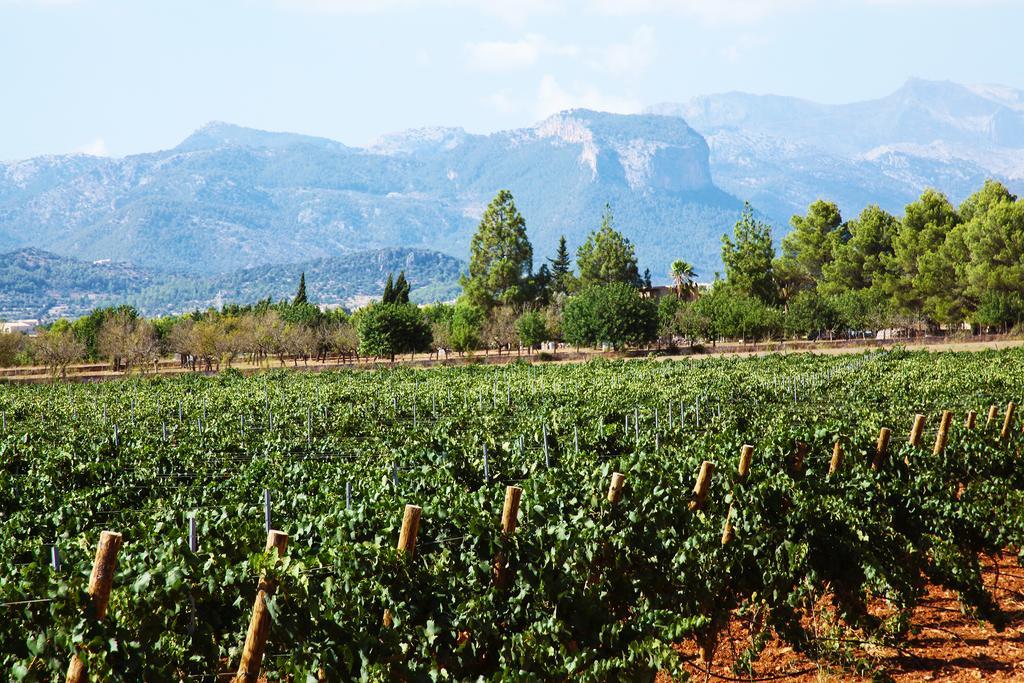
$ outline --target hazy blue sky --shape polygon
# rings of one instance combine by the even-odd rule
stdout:
[[[1024,0],[383,0],[0,0],[0,160],[76,150],[119,155],[170,147],[206,121],[222,120],[249,126],[327,136],[351,144],[364,144],[382,133],[429,125],[461,125],[475,133],[526,125],[557,110],[579,105],[628,113],[650,103],[730,90],[789,94],[831,103],[884,96],[911,76],[1024,87]]]

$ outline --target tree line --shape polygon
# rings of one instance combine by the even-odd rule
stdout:
[[[723,273],[715,273],[710,285],[697,286],[695,269],[681,258],[670,265],[671,295],[653,297],[649,269],[641,273],[632,242],[616,229],[612,207],[606,206],[600,223],[575,250],[575,262],[563,235],[554,254],[534,269],[534,252],[512,194],[504,189],[489,204],[471,241],[469,265],[460,282],[463,292],[455,302],[418,307],[410,302],[411,285],[403,272],[389,274],[380,300],[350,314],[342,310],[325,311],[308,301],[304,272],[292,301],[263,301],[147,320],[128,306],[99,309],[76,321],[58,320],[31,340],[17,334],[0,334],[0,365],[40,362],[61,375],[71,363],[84,359],[105,359],[114,370],[149,369],[158,358],[174,354],[188,369],[217,370],[241,359],[258,364],[366,357],[393,359],[406,353],[531,352],[550,340],[582,347],[620,348],[631,345],[717,342],[721,339],[757,340],[828,335],[832,337],[861,336],[885,329],[899,333],[951,331],[1005,332],[1020,328],[1024,313],[1024,203],[998,182],[990,181],[957,207],[938,191],[927,190],[898,217],[872,204],[853,219],[845,219],[835,203],[819,199],[793,218],[777,252],[770,227],[747,204],[730,234],[722,236]]]

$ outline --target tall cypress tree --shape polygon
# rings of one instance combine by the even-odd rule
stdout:
[[[293,301],[293,305],[302,305],[308,303],[304,273],[302,272],[298,289]]]
[[[383,291],[381,302],[385,304],[394,303],[395,298],[393,278],[393,274],[389,272]]]
[[[408,304],[409,302],[410,286],[404,274],[404,270],[401,270],[395,282],[394,289],[394,303],[403,304]]]

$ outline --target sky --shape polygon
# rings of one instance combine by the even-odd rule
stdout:
[[[833,103],[883,97],[912,76],[968,83],[994,83],[1024,89],[1024,0],[66,0],[0,0],[0,160],[20,159],[45,154],[74,152],[118,156],[172,147],[210,120],[328,137],[352,145],[365,145],[384,133],[426,126],[458,126],[480,133],[529,125],[559,110],[578,106],[631,114],[650,104],[733,90],[789,95]]]

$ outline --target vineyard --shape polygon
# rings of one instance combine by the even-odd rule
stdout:
[[[0,386],[0,668],[11,681],[216,681],[644,680],[702,678],[711,664],[719,677],[759,681],[761,652],[773,638],[829,672],[885,679],[872,646],[904,643],[912,627],[910,616],[930,586],[953,590],[966,613],[1000,631],[1010,619],[981,577],[985,557],[1024,548],[1024,434],[1013,408],[1024,393],[1024,350],[925,354],[894,350],[843,356],[796,355],[672,362],[595,360],[585,364],[379,370],[133,379],[91,385]],[[727,659],[720,635],[733,623],[742,622],[746,640]]]

